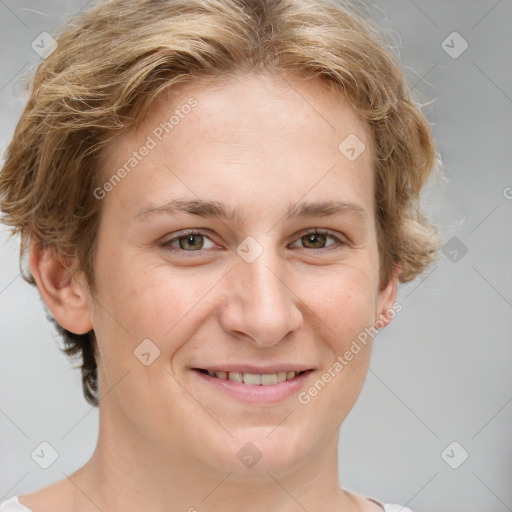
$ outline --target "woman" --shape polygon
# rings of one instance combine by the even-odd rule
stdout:
[[[409,510],[357,494],[339,486],[337,453],[339,429],[361,391],[369,365],[373,338],[401,309],[396,301],[397,283],[410,281],[436,258],[440,237],[418,209],[419,195],[437,160],[429,125],[409,96],[402,73],[367,22],[337,3],[306,0],[253,1],[249,0],[114,0],[103,2],[64,25],[51,52],[37,70],[31,95],[7,152],[0,180],[1,206],[6,224],[22,235],[22,252],[29,251],[30,275],[67,346],[68,355],[81,354],[84,396],[100,410],[100,434],[93,457],[73,474],[45,488],[5,501],[0,511],[217,511],[254,510],[343,512]]]

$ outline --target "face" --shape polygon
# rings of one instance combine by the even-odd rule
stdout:
[[[320,81],[301,82],[297,79],[253,75],[188,85],[154,103],[142,126],[111,143],[104,155],[101,217],[96,264],[97,293],[87,309],[98,340],[100,395],[108,391],[99,409],[118,427],[143,438],[147,449],[210,469],[243,475],[248,470],[247,457],[262,454],[253,471],[284,471],[331,450],[340,426],[361,391],[370,359],[371,336],[349,360],[345,355],[359,338],[395,301],[396,280],[379,290],[379,257],[377,249],[371,143],[366,125],[342,98]]]

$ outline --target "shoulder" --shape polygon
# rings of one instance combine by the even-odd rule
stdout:
[[[401,506],[402,505],[392,504],[383,504],[385,512],[414,512],[409,509],[409,508]]]
[[[385,512],[414,512],[407,508],[407,507],[396,504],[387,504],[375,498],[370,497],[366,497],[366,499],[376,504]]]
[[[16,495],[5,501],[0,504],[0,512],[32,512],[36,511],[41,512],[49,511],[56,512],[68,512],[73,502],[72,485],[65,478],[50,485],[25,494]]]
[[[1,503],[0,504],[0,512],[32,512],[32,510],[26,507],[19,502],[18,496],[14,496],[9,499]]]

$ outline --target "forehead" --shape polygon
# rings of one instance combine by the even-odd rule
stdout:
[[[310,80],[290,75],[240,75],[236,77],[199,80],[182,84],[156,99],[141,124],[135,129],[121,136],[107,148],[103,175],[106,180],[145,146],[151,146],[119,185],[109,194],[108,202],[114,202],[134,215],[142,208],[164,203],[177,196],[193,199],[219,199],[225,204],[249,206],[258,201],[268,201],[269,205],[279,203],[285,208],[300,197],[310,200],[343,200],[354,203],[358,200],[364,202],[373,197],[372,142],[366,123],[339,93],[330,89],[326,83],[318,79]]]
[[[169,116],[165,114],[172,110],[182,119],[187,116],[187,128],[207,131],[220,137],[224,133],[228,133],[230,141],[242,139],[244,131],[256,130],[263,127],[285,128],[290,143],[294,135],[323,136],[327,130],[342,136],[349,127],[368,143],[372,142],[367,124],[341,93],[333,89],[333,84],[325,79],[304,77],[295,73],[291,74],[264,73],[260,74],[241,73],[233,75],[199,79],[189,82],[181,83],[171,89],[167,89],[156,98],[141,124],[131,133],[135,136],[144,136],[150,127],[154,129],[158,120],[169,121]],[[192,99],[196,100],[197,106],[193,108],[193,115],[189,115],[187,105]],[[179,110],[187,110],[184,117]],[[179,136],[178,129],[173,136]]]

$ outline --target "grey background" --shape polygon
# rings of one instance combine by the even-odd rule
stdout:
[[[368,7],[381,26],[393,31],[398,51],[413,86],[420,92],[443,160],[446,179],[430,183],[423,200],[431,219],[439,225],[447,246],[438,263],[410,284],[400,286],[399,299],[404,310],[376,337],[370,371],[362,395],[341,429],[340,464],[341,484],[352,491],[409,507],[414,511],[512,512],[512,231],[512,174],[510,170],[512,151],[512,73],[510,68],[512,4],[510,0],[451,1],[387,0]],[[88,460],[96,444],[98,413],[82,399],[79,373],[58,349],[62,344],[45,318],[39,294],[18,276],[18,239],[7,242],[6,227],[0,224],[0,500],[37,489],[69,475]],[[85,0],[39,2],[0,0],[0,151],[5,150],[25,101],[21,92],[23,80],[41,61],[30,44],[43,30],[51,33],[58,23],[85,6]],[[43,441],[48,441],[60,454],[56,462],[45,470],[36,465],[29,454]],[[466,51],[453,59],[441,44],[455,30],[469,43]],[[462,48],[461,41],[450,37],[445,44],[452,53]],[[466,450],[470,456],[455,470],[441,456],[457,466]],[[458,445],[445,451],[454,440]]]

